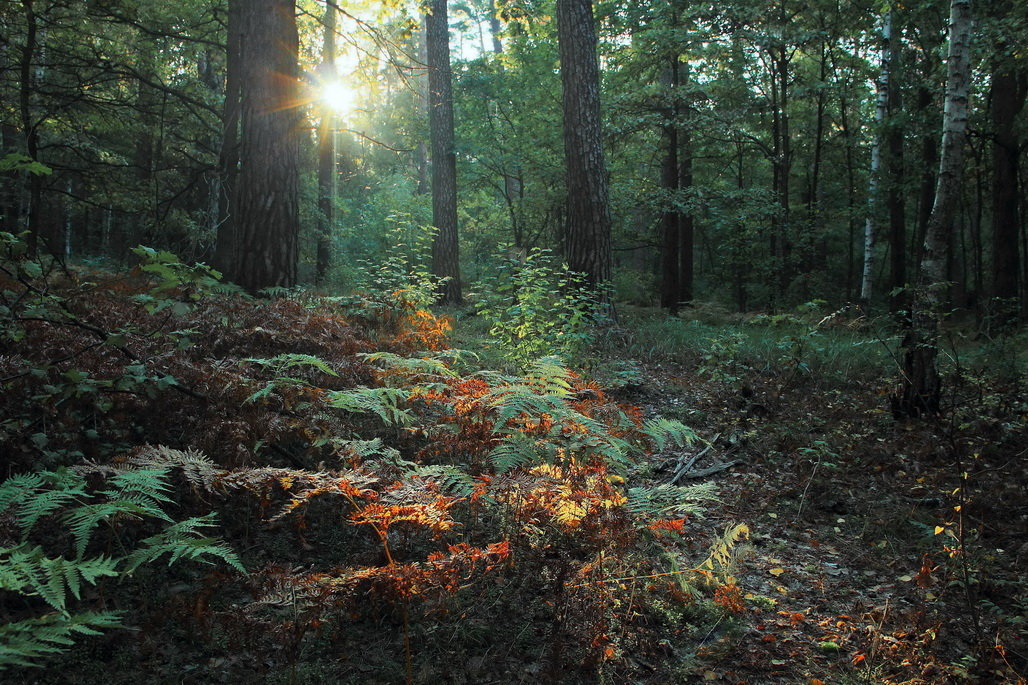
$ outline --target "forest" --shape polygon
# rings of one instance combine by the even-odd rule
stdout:
[[[9,0],[0,4],[0,681],[14,683],[581,683],[1028,684],[1028,107],[1028,4],[1020,0],[187,0]]]

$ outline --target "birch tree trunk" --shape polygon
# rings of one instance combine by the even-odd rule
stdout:
[[[888,111],[892,53],[892,36],[893,10],[891,8],[883,22],[881,34],[881,57],[876,102],[876,133],[872,148],[869,178],[867,210],[864,232],[863,265],[860,293],[860,299],[865,306],[869,306],[873,293],[873,282],[875,262],[876,232],[876,216],[879,204],[879,193],[881,170],[881,153],[886,117]]]
[[[945,281],[949,238],[952,233],[960,191],[968,110],[972,14],[970,0],[951,0],[946,94],[944,107],[939,171],[932,210],[928,222],[912,310],[910,328],[904,340],[904,376],[900,393],[893,401],[894,414],[899,418],[935,415],[940,411],[941,386],[937,363],[939,322],[947,288]]]

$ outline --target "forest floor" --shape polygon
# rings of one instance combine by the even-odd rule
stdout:
[[[734,572],[748,601],[745,617],[725,630],[715,624],[691,658],[692,668],[680,682],[762,683],[1025,683],[1028,676],[1028,466],[1025,396],[1015,374],[1004,375],[1003,360],[1026,352],[1023,339],[1002,341],[983,357],[962,363],[951,350],[946,381],[948,411],[942,419],[897,422],[888,406],[897,378],[889,340],[862,317],[830,322],[826,327],[767,326],[765,317],[711,317],[685,313],[685,327],[704,327],[711,337],[693,349],[645,339],[647,334],[667,327],[645,315],[623,324],[628,331],[608,354],[622,360],[640,355],[631,380],[616,396],[656,414],[682,419],[709,441],[710,448],[677,455],[657,455],[652,478],[667,481],[684,461],[691,472],[716,481],[719,502],[691,526],[694,541],[741,520],[751,528],[751,539]],[[878,357],[859,348],[869,343],[876,344]],[[963,347],[983,352],[981,339]],[[675,682],[658,673],[651,682]]]
[[[862,683],[1023,683],[1028,672],[1028,496],[1025,331],[990,338],[953,324],[944,360],[945,412],[939,420],[897,421],[888,409],[896,378],[897,333],[889,325],[844,312],[738,316],[707,306],[671,318],[656,310],[624,308],[619,325],[603,330],[570,373],[553,364],[514,374],[493,345],[481,316],[449,311],[456,327],[394,295],[325,299],[303,294],[262,301],[222,292],[203,270],[156,253],[142,275],[60,274],[18,257],[1,274],[4,354],[0,355],[0,452],[10,478],[0,484],[0,667],[34,662],[61,648],[43,667],[8,670],[5,683],[239,682],[300,683]],[[222,549],[160,522],[214,516]],[[93,621],[102,631],[55,632],[65,620]],[[480,361],[462,367],[448,345],[477,352]],[[708,486],[702,501],[664,484]],[[149,549],[148,565],[130,567],[131,555]],[[218,565],[185,563],[214,551]],[[698,440],[668,440],[687,426]]]

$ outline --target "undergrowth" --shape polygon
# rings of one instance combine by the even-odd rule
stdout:
[[[236,679],[318,671],[324,681],[424,682],[470,676],[470,656],[493,660],[490,670],[560,680],[616,680],[633,671],[639,658],[661,661],[678,653],[670,640],[689,645],[674,616],[733,612],[735,551],[748,532],[742,524],[725,530],[709,553],[683,556],[684,521],[700,516],[715,496],[710,487],[648,487],[635,476],[638,458],[656,451],[687,448],[699,438],[679,422],[648,418],[554,359],[526,360],[518,374],[476,370],[474,357],[446,348],[448,321],[420,308],[420,289],[369,290],[346,298],[323,298],[296,292],[257,300],[222,286],[210,268],[182,265],[170,254],[139,250],[144,263],[129,277],[67,269],[29,259],[19,238],[4,234],[0,264],[0,331],[8,351],[0,358],[0,434],[12,526],[41,530],[39,543],[11,539],[8,561],[34,555],[35,571],[7,573],[4,587],[60,606],[59,583],[76,598],[76,611],[55,640],[52,625],[5,619],[11,641],[28,634],[63,647],[87,637],[75,658],[89,660],[90,648],[149,655],[203,677],[205,664],[218,664]],[[93,635],[117,624],[114,615],[102,612],[113,596],[122,616],[175,645],[158,651],[155,640]],[[142,562],[214,555],[236,570],[221,568],[143,573]],[[218,514],[224,544],[201,535]],[[45,655],[24,651],[25,663]]]

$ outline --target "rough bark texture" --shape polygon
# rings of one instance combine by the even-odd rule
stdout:
[[[292,287],[297,280],[298,238],[299,226],[298,187],[300,116],[298,105],[298,40],[294,0],[246,0],[241,6],[241,133],[239,151],[240,169],[233,193],[233,215],[236,238],[230,278],[250,292],[273,286]]]
[[[906,265],[906,208],[904,188],[905,169],[904,148],[905,134],[902,113],[901,93],[898,80],[901,56],[900,50],[899,31],[894,28],[890,37],[890,47],[888,95],[888,118],[885,135],[886,160],[885,169],[888,179],[886,198],[889,232],[890,275],[889,282],[889,310],[896,312],[906,309],[909,298],[903,289],[907,286]]]
[[[608,181],[601,134],[599,76],[596,33],[590,0],[557,0],[557,14],[560,69],[563,87],[563,127],[568,193],[566,224],[566,255],[570,269],[585,274],[588,286],[596,286],[611,280],[611,222],[608,203]]]
[[[330,245],[332,228],[334,220],[335,192],[335,148],[334,115],[329,104],[322,102],[318,132],[317,150],[318,156],[318,168],[319,208],[316,255],[315,283],[319,285],[324,283],[330,267],[331,252]],[[326,4],[324,19],[322,58],[320,69],[320,78],[325,84],[334,82],[338,78],[335,66],[336,48],[335,38],[337,10],[334,0],[329,0]]]
[[[243,3],[238,0],[231,0],[228,8],[225,95],[222,122],[222,137],[218,163],[220,180],[214,265],[225,274],[230,274],[234,268],[235,246],[235,218],[233,214],[232,199],[238,176],[239,156],[240,83],[242,66],[240,53],[242,41],[241,15]]]
[[[432,148],[431,153],[433,222],[437,230],[432,247],[432,270],[434,275],[442,279],[438,295],[440,303],[458,303],[463,301],[460,274],[457,217],[456,157],[454,149],[454,120],[449,45],[447,0],[432,0],[430,13],[426,18],[426,36],[429,82],[429,113]]]
[[[960,189],[967,121],[970,64],[971,22],[970,0],[951,0],[949,36],[947,88],[943,115],[942,138],[939,171],[932,211],[928,222],[912,312],[911,325],[904,341],[904,375],[901,392],[893,401],[894,414],[900,417],[914,417],[937,414],[940,409],[941,387],[937,364],[938,326],[945,295],[946,266],[949,237],[952,231]]]

